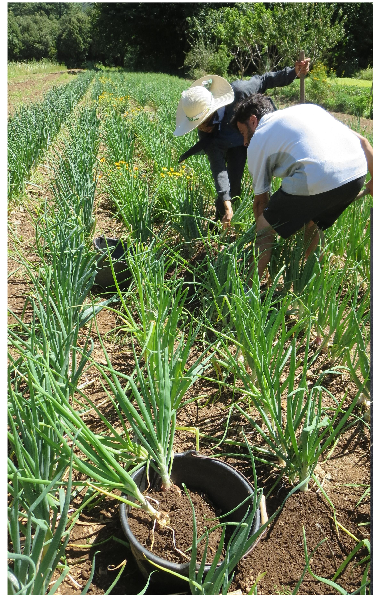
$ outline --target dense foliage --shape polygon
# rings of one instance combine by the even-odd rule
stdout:
[[[236,75],[273,68],[295,58],[301,48],[306,50],[314,62],[321,61],[337,70],[337,75],[349,75],[373,63],[373,3],[198,3],[194,2],[116,3],[44,3],[40,2],[20,3],[9,2],[8,7],[8,59],[13,61],[49,58],[65,62],[69,67],[83,65],[88,61],[100,62],[104,65],[178,74],[183,67],[192,76],[202,70],[223,74],[227,73]]]

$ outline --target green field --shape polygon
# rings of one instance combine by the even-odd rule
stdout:
[[[336,79],[331,79],[331,81],[343,86],[357,86],[366,87],[368,88],[372,86],[372,81],[354,78],[334,78]]]
[[[224,459],[251,479],[255,495],[248,505],[249,515],[233,536],[224,558],[227,575],[217,569],[213,577],[214,588],[203,585],[202,577],[193,573],[193,594],[214,595],[240,589],[244,595],[259,593],[254,585],[258,580],[263,595],[281,592],[298,593],[323,592],[367,594],[369,581],[369,418],[370,224],[371,196],[354,202],[326,233],[315,254],[305,261],[302,232],[287,240],[277,238],[266,278],[255,278],[251,295],[247,293],[248,266],[255,244],[254,196],[249,173],[245,170],[242,195],[234,204],[234,217],[229,232],[214,222],[215,190],[207,158],[198,154],[180,165],[177,158],[197,140],[197,132],[174,138],[176,106],[188,81],[167,75],[106,69],[84,72],[67,85],[51,89],[42,100],[20,108],[8,122],[9,270],[9,454],[8,461],[10,594],[70,593],[72,578],[82,591],[92,580],[97,594],[106,593],[114,579],[131,595],[155,593],[131,562],[123,536],[81,533],[83,526],[101,527],[118,521],[118,504],[124,493],[134,497],[136,505],[160,522],[154,501],[135,487],[129,474],[140,465],[149,465],[159,473],[164,487],[169,485],[174,452],[197,448],[203,455]],[[106,263],[92,244],[98,237],[121,239],[128,282],[105,287],[95,284],[96,271]],[[245,532],[264,493],[273,529],[245,560],[240,560],[250,544]],[[255,551],[277,551],[275,533],[279,526],[286,552],[293,545],[291,578],[278,561],[270,564],[255,556]],[[286,503],[311,514],[316,498],[325,507],[303,526],[282,524],[280,511]],[[110,274],[115,262],[114,254],[105,260]],[[235,567],[236,577],[228,589],[227,577]],[[306,544],[313,563],[308,567],[304,553]],[[128,591],[132,575],[141,577]]]

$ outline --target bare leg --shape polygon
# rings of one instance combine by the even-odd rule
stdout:
[[[262,276],[269,262],[271,257],[272,249],[275,231],[269,224],[263,215],[259,215],[256,221],[257,225],[256,226],[257,236],[256,243],[256,247],[258,251],[258,268],[259,280]]]
[[[311,220],[309,223],[305,225],[305,235],[304,239],[305,253],[306,260],[315,250],[321,238],[321,242],[323,249],[325,244],[325,236],[322,230],[318,229],[317,225]],[[320,264],[322,263],[324,255],[322,251],[319,257]]]
[[[305,254],[306,259],[314,252],[320,240],[320,234],[316,224],[312,221],[305,225],[305,229],[304,244],[306,249]]]

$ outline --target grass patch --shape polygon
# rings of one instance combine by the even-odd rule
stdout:
[[[366,80],[355,78],[334,78],[336,79],[332,79],[332,81],[339,85],[346,86],[359,86],[368,88],[372,86],[372,80]]]
[[[65,70],[67,71],[67,67],[63,64],[46,60],[41,61],[21,62],[8,62],[8,81],[12,81],[33,75],[38,74],[47,74],[55,72],[59,72]]]

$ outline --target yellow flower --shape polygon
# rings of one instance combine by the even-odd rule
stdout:
[[[100,159],[100,162],[105,162],[105,157],[104,157]]]
[[[174,170],[174,168],[170,168],[170,171],[173,172]]]
[[[162,167],[162,171],[167,171],[167,168],[166,167]]]
[[[159,174],[162,176],[160,177],[165,177],[165,174],[163,173]]]

